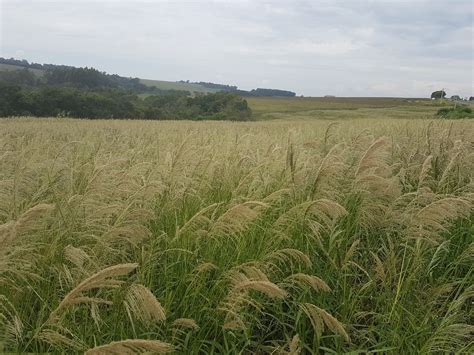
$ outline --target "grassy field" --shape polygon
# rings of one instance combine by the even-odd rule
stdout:
[[[160,89],[165,90],[182,90],[191,92],[191,94],[200,93],[213,93],[218,92],[218,90],[207,88],[199,84],[187,83],[174,82],[168,81],[156,80],[140,79],[140,82],[148,86],[154,86]]]
[[[442,107],[453,105],[449,100],[433,101],[426,99],[375,98],[325,98],[321,97],[291,98],[270,97],[264,98],[246,98],[257,120],[278,119],[293,119],[297,118],[318,119],[339,119],[370,118],[405,118],[409,119],[418,118],[428,118],[433,116],[441,106]]]
[[[89,354],[124,353],[129,350],[202,354],[213,353],[275,354],[373,352],[394,354],[474,351],[473,335],[474,191],[474,121],[433,120],[431,104],[382,100],[346,101],[260,99],[249,101],[258,118],[266,115],[283,119],[245,123],[47,119],[0,119],[0,352],[64,352],[85,351]]]

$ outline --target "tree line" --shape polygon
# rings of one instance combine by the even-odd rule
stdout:
[[[188,83],[197,84],[202,86],[206,88],[213,89],[226,92],[233,92],[245,97],[256,97],[271,96],[292,97],[296,96],[296,93],[291,91],[275,89],[269,89],[261,88],[253,89],[249,91],[244,90],[240,90],[237,86],[229,85],[219,84],[208,82],[190,82],[189,80],[185,81],[181,80],[180,83]]]
[[[38,67],[25,61],[9,60],[0,61],[0,63],[18,66],[18,61],[24,69],[5,71],[0,71],[0,117],[21,116],[53,117],[60,116],[82,118],[133,118],[142,119],[247,120],[251,120],[251,111],[246,101],[234,93],[224,92],[190,97],[190,91],[170,90],[162,90],[155,87],[149,87],[141,83],[138,78],[127,78],[116,75],[111,75],[93,68],[80,68],[65,66],[46,66]],[[34,73],[30,68],[43,70],[40,75]]]
[[[172,92],[159,95],[152,95],[142,98],[128,90],[113,88],[103,88],[92,90],[87,90],[71,87],[48,86],[44,87],[24,87],[0,83],[0,117],[21,116],[89,118],[90,119],[107,118],[128,118],[161,120],[170,119],[209,120],[251,120],[251,111],[244,99],[235,94],[229,93],[218,93],[190,97],[184,92]]]

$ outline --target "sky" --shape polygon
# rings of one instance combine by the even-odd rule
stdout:
[[[449,96],[456,94],[464,97],[474,95],[474,31],[473,24],[474,0],[409,0],[387,1],[383,0],[309,1],[290,0],[280,1],[178,1],[63,0],[59,1],[27,0],[0,0],[0,56],[17,58],[35,62],[95,67],[100,70],[125,76],[174,81],[182,80],[203,81],[235,85],[246,90],[259,87],[291,90],[300,95],[427,97],[435,90],[445,89]]]

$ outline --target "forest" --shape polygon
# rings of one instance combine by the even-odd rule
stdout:
[[[171,119],[210,120],[250,120],[251,112],[246,101],[236,93],[221,92],[191,97],[189,91],[173,90],[164,90],[142,84],[138,78],[127,78],[116,75],[111,75],[93,68],[79,68],[67,66],[42,65],[42,75],[38,75],[28,68],[41,69],[34,63],[30,65],[19,61],[25,69],[0,71],[0,117],[21,116],[87,118]],[[17,61],[2,64],[18,65]]]

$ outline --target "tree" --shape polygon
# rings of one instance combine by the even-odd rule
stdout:
[[[438,90],[440,91],[436,91],[431,94],[431,99],[441,99],[445,97],[446,96],[446,92],[443,90]]]
[[[474,101],[474,96],[471,96],[469,99],[469,101]]]
[[[461,100],[461,97],[458,95],[453,95],[452,97],[451,95],[451,100]]]

